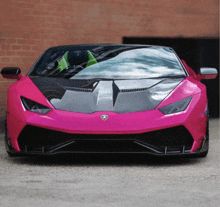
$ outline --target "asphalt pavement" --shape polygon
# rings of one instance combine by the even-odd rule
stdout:
[[[146,207],[183,207],[187,206],[200,207],[217,207],[220,203],[220,189],[219,154],[219,119],[210,119],[210,150],[207,158],[180,158],[158,159],[144,155],[88,155],[60,156],[38,157],[24,157],[10,158],[7,154],[4,148],[3,133],[0,134],[0,207],[10,206],[21,207],[37,206],[58,207],[69,206],[73,207],[84,206],[94,207],[98,206],[103,207],[107,206],[112,207],[130,206],[135,207],[141,206]]]

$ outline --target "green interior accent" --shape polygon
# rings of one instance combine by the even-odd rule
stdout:
[[[97,63],[97,61],[89,50],[87,50],[89,58],[88,62],[86,66],[87,67],[91,66],[92,65]]]
[[[61,72],[62,71],[70,65],[68,61],[68,50],[63,56],[61,60],[60,60],[58,64],[58,68]]]

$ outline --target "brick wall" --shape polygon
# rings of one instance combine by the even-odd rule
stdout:
[[[218,20],[218,0],[192,0],[190,1],[180,0],[91,0],[0,0],[0,68],[7,66],[19,66],[24,76],[43,51],[47,48],[55,45],[89,43],[103,43],[107,42],[122,43],[122,36],[140,36],[163,37],[219,37]],[[4,117],[6,106],[6,95],[8,86],[14,81],[5,80],[0,76],[0,117]]]

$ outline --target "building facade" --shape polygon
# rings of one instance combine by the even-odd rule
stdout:
[[[57,45],[76,44],[99,43],[122,43],[122,38],[131,36],[152,37],[182,37],[219,38],[219,0],[191,0],[187,1],[183,0],[120,0],[0,0],[0,6],[1,10],[0,15],[0,69],[7,66],[15,66],[20,67],[23,75],[25,75],[33,64],[46,48]],[[1,75],[0,80],[0,117],[4,117],[6,108],[7,87],[15,81],[5,80]]]

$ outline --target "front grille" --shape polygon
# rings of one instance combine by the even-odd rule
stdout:
[[[76,134],[72,134],[51,130],[28,125],[22,131],[18,138],[18,142],[19,146],[22,151],[29,149],[42,150],[42,146],[45,149],[54,149],[54,147],[61,145],[64,143],[73,142],[71,144],[64,147],[58,147],[65,151],[79,151],[88,152],[92,151],[97,152],[140,152],[153,149],[155,152],[166,151],[167,149],[174,150],[184,147],[184,150],[190,150],[193,143],[193,139],[191,135],[185,127],[181,126],[159,130],[156,131],[138,134]]]

